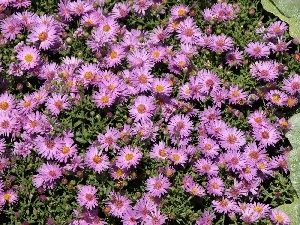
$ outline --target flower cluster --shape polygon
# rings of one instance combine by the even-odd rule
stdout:
[[[275,204],[262,200],[263,190],[279,174],[288,174],[287,160],[288,147],[284,140],[284,134],[290,127],[285,110],[296,110],[300,93],[300,77],[288,61],[288,51],[295,46],[293,41],[288,39],[286,23],[280,21],[268,23],[265,28],[260,20],[251,39],[240,40],[229,32],[240,19],[243,12],[239,5],[222,2],[214,4],[196,14],[197,5],[168,4],[164,1],[135,0],[109,4],[101,0],[78,1],[61,0],[56,7],[57,14],[39,14],[31,10],[40,5],[27,0],[10,0],[0,4],[0,44],[10,50],[11,57],[3,60],[0,71],[6,79],[0,82],[0,88],[4,90],[0,95],[0,206],[2,213],[5,207],[17,208],[25,194],[21,187],[25,176],[30,182],[30,187],[37,192],[35,201],[49,202],[55,192],[56,197],[71,204],[73,208],[66,207],[68,219],[61,220],[70,224],[153,224],[157,225],[186,220],[183,207],[190,207],[188,211],[193,224],[206,225],[231,219],[250,224],[260,221],[283,225],[291,223],[289,217],[283,212],[275,209]],[[195,204],[191,201],[182,206],[186,199],[202,200],[204,205]],[[148,22],[151,17],[157,18],[158,22]],[[55,224],[53,219],[48,219],[48,224]],[[3,181],[13,175],[9,183]],[[17,162],[29,163],[22,167]],[[168,211],[168,205],[175,213]]]

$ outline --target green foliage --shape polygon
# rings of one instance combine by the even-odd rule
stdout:
[[[300,1],[298,0],[284,0],[286,1],[278,0],[261,0],[261,1],[263,8],[269,12],[273,13],[273,14],[289,24],[289,32],[291,36],[295,38],[300,39],[300,22],[299,18],[300,14],[299,15],[300,9]]]

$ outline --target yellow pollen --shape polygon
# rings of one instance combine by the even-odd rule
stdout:
[[[232,91],[231,95],[236,98],[240,96],[240,94],[238,90],[233,90],[235,91]]]
[[[216,183],[214,183],[211,185],[213,189],[218,189],[219,187],[220,186]]]
[[[275,94],[273,95],[272,96],[272,100],[275,102],[279,102],[281,98],[280,99],[280,95],[276,94]]]
[[[30,121],[29,125],[31,128],[35,128],[37,125],[38,124],[36,120],[32,120],[34,121]]]
[[[126,162],[127,161],[129,161],[133,159],[133,154],[131,153],[129,153],[125,155]]]
[[[23,105],[26,109],[27,108],[31,106],[31,102],[29,101],[25,101]]]
[[[163,187],[161,186],[163,186],[161,181],[156,181],[154,185],[154,186],[155,189],[159,189]]]
[[[9,201],[11,199],[11,195],[7,193],[5,195],[4,193],[4,197],[3,195],[4,200]]]
[[[63,106],[63,102],[61,100],[57,100],[54,104],[54,105],[58,110],[62,110]]]
[[[64,154],[68,154],[70,152],[70,148],[68,146],[64,146],[62,149],[62,153]]]
[[[119,177],[123,176],[124,172],[122,169],[118,168],[116,171],[116,176]]]
[[[142,84],[144,84],[148,82],[148,79],[146,75],[142,74],[138,77],[139,82]]]
[[[277,221],[282,223],[283,221],[284,223],[284,217],[282,215],[278,214],[275,216],[275,217]]]
[[[158,91],[159,93],[164,91],[164,89],[163,85],[156,85],[155,89],[157,93]]]
[[[186,66],[186,62],[184,61],[179,61],[178,64],[181,68],[182,67]]]
[[[112,51],[110,54],[110,58],[113,59],[117,58],[118,54],[116,51]]]
[[[159,51],[155,51],[152,53],[152,57],[155,58],[159,58],[160,54]]]
[[[184,16],[186,13],[185,9],[179,9],[178,12],[178,16]]]
[[[261,206],[256,206],[252,209],[256,212],[261,213],[263,209],[263,207]]]
[[[45,41],[48,37],[48,36],[47,32],[42,32],[38,35],[38,39],[41,41]]]
[[[173,161],[177,162],[178,161],[180,160],[180,155],[178,154],[173,154],[172,157]]]
[[[161,157],[166,157],[167,153],[166,153],[165,149],[160,149],[158,152]]]
[[[111,28],[108,24],[104,26],[103,27],[103,31],[107,32],[111,30]]]
[[[97,155],[93,157],[93,162],[97,164],[101,163],[102,162],[102,158],[98,155]]]
[[[7,110],[9,106],[8,102],[4,101],[5,102],[1,102],[0,105],[0,109],[5,110]]]
[[[32,54],[26,54],[24,58],[27,63],[31,63],[32,62],[34,58]]]
[[[142,114],[143,113],[147,112],[146,111],[146,109],[145,105],[141,104],[137,106],[137,111]]]
[[[106,94],[104,97],[103,95],[100,99],[101,102],[105,104],[109,102],[109,98]]]
[[[257,165],[260,170],[265,169],[265,165],[262,163],[258,163],[258,165]]]
[[[86,72],[84,75],[84,78],[88,80],[93,79],[94,76],[92,72],[88,71],[90,72]]]
[[[236,136],[232,135],[229,135],[227,139],[227,142],[231,144],[235,144],[235,143],[237,140]]]

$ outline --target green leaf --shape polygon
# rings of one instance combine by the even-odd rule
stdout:
[[[291,131],[287,132],[286,136],[289,140],[293,148],[293,149],[289,154],[287,161],[290,172],[290,178],[293,186],[297,193],[298,197],[300,196],[300,178],[299,174],[300,168],[300,114],[295,115],[289,119],[289,122],[292,126]]]
[[[77,137],[74,139],[80,143],[84,144],[88,142],[84,139],[79,137]]]
[[[281,1],[283,0],[273,0],[273,2],[281,13],[287,17],[291,18],[295,18],[299,17],[300,9],[300,0],[287,0]]]
[[[300,217],[300,202],[298,198],[297,200],[290,204],[285,204],[278,207],[276,208],[278,209],[285,212],[289,217],[291,221],[291,224],[289,225],[299,225]]]

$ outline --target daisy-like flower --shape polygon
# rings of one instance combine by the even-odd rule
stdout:
[[[98,198],[96,197],[97,189],[96,187],[90,185],[86,185],[84,186],[80,186],[78,187],[79,191],[77,195],[77,200],[80,206],[83,206],[90,210],[95,207],[98,206]]]
[[[236,207],[237,207],[235,202],[231,200],[224,198],[223,199],[218,201],[219,200],[214,200],[212,201],[212,205],[214,208],[216,212],[220,213],[224,213],[226,214],[232,211],[235,211]]]
[[[8,40],[14,40],[19,33],[21,32],[22,28],[22,26],[19,20],[18,20],[13,17],[9,17],[5,19],[2,19],[0,24],[1,32]]]
[[[147,179],[146,184],[146,189],[150,195],[156,197],[160,197],[167,192],[169,188],[170,190],[171,184],[168,179],[161,174],[157,175],[159,176],[153,176]]]
[[[106,129],[106,133],[104,134],[99,134],[97,138],[97,140],[101,146],[100,146],[102,150],[107,151],[111,148],[114,150],[120,149],[119,148],[118,144],[117,146],[117,141],[120,137],[120,132],[115,128],[107,127]]]
[[[67,95],[63,95],[54,93],[48,99],[46,103],[46,107],[52,114],[56,115],[60,114],[61,111],[70,107],[70,105],[68,101],[68,97]]]
[[[107,67],[113,67],[120,64],[122,59],[124,58],[125,54],[123,47],[120,45],[113,45],[110,47],[110,51],[109,51],[107,56],[105,58],[105,62],[106,60]]]
[[[138,148],[132,148],[128,146],[125,146],[119,153],[117,157],[116,158],[116,166],[120,168],[122,168],[129,169],[131,166],[136,167],[139,162],[141,159],[143,154],[142,153]]]
[[[216,217],[213,212],[207,211],[205,209],[201,216],[196,222],[195,225],[212,225],[213,223],[213,221],[215,218]]]
[[[203,139],[202,137],[200,142],[199,140],[199,147],[201,151],[204,155],[205,156],[209,158],[213,158],[219,154],[220,153],[218,153],[220,149],[219,146],[216,141],[210,138],[208,138],[204,137]]]
[[[240,66],[242,64],[243,52],[238,50],[239,49],[235,49],[233,50],[228,52],[225,57],[226,61],[226,64],[230,66]]]
[[[274,104],[278,106],[284,106],[286,102],[288,97],[284,92],[277,90],[270,90],[265,97],[266,99],[267,100]]]
[[[209,181],[207,183],[206,188],[208,193],[214,196],[221,196],[223,195],[224,187],[224,183],[222,179],[218,177],[216,177],[209,179]]]
[[[161,225],[165,224],[166,219],[167,221],[167,216],[166,216],[162,214],[161,213],[156,207],[154,210],[154,212],[152,212],[144,218],[143,217],[143,222],[146,224]]]
[[[183,5],[179,4],[181,5],[176,5],[171,8],[171,15],[173,19],[178,19],[186,17],[189,12],[189,8],[187,6]]]
[[[6,202],[10,204],[14,204],[18,200],[18,196],[16,192],[15,191],[11,189],[11,190],[4,191],[0,193],[0,206],[5,204]]]
[[[236,86],[230,86],[228,93],[229,102],[233,104],[239,104],[243,105],[245,100],[246,98],[247,100],[247,94],[241,87],[240,89],[238,85],[234,85]]]
[[[227,168],[232,170],[233,171],[238,171],[242,169],[246,163],[246,161],[243,157],[242,153],[236,150],[230,150],[225,153],[224,152],[224,157],[226,164],[226,166]]]
[[[220,145],[224,148],[230,150],[239,150],[239,148],[243,146],[246,142],[245,136],[243,132],[234,127],[232,128],[228,128],[223,131],[219,136],[220,140]]]
[[[27,132],[31,134],[36,133],[43,133],[46,131],[50,124],[49,123],[46,116],[38,111],[25,115],[27,116],[26,120],[24,121],[23,128]]]
[[[150,153],[150,157],[154,159],[167,159],[169,157],[170,149],[165,143],[160,141],[158,144],[154,144],[154,145],[151,150]]]
[[[259,144],[264,147],[271,146],[269,145],[273,146],[280,140],[281,136],[279,132],[271,125],[267,125],[269,126],[266,126],[258,128],[253,128],[253,134],[257,141],[259,141]]]
[[[78,71],[79,76],[77,77],[79,78],[83,81],[83,85],[86,86],[89,84],[90,84],[96,79],[97,73],[98,75],[100,71],[97,65],[89,63],[90,64],[83,64]]]
[[[130,108],[129,113],[134,119],[137,123],[138,121],[145,122],[150,121],[150,119],[154,112],[155,108],[154,101],[153,97],[142,96],[138,96],[135,100],[134,103]]]
[[[283,34],[288,28],[287,24],[285,22],[281,21],[278,21],[271,23],[269,27],[267,29],[268,34],[272,36],[279,36]]]
[[[44,24],[39,24],[39,25],[33,28],[28,36],[29,43],[30,42],[38,42],[39,44],[39,48],[44,50],[48,50],[54,43],[58,37],[57,36],[57,32],[54,26],[48,26]]]
[[[30,95],[26,94],[25,96],[24,94],[23,100],[22,100],[18,103],[17,108],[21,113],[27,114],[31,112],[32,112],[32,110],[36,107],[37,103],[34,98],[33,95]]]
[[[153,77],[153,76],[149,70],[150,69],[144,68],[137,68],[132,70],[133,75],[132,80],[132,82],[136,90],[140,92],[150,91],[152,89],[151,85],[154,78]]]
[[[155,44],[157,44],[163,42],[169,37],[170,37],[170,32],[162,27],[163,26],[158,26],[153,29],[152,33],[149,34],[149,42]],[[157,46],[153,48],[159,47],[157,48],[162,49],[164,48],[161,46]],[[153,52],[152,54],[152,58],[158,58],[157,56],[153,55]]]
[[[265,149],[260,146],[257,146],[257,144],[253,142],[248,144],[244,147],[243,157],[244,156],[246,160],[252,164],[252,163],[256,163],[266,158],[267,157],[267,153]]]
[[[146,11],[153,3],[151,1],[143,0],[138,0],[136,1],[135,1],[132,7],[132,11],[133,10],[143,16],[145,15]]]
[[[292,96],[288,96],[286,103],[286,106],[290,108],[293,107],[298,104],[298,99],[296,97]]]
[[[129,205],[132,203],[131,200],[126,197],[121,195],[121,194],[113,192],[112,191],[109,195],[110,199],[106,204],[110,209],[110,214],[111,214],[116,217],[121,218],[131,206]]]
[[[248,116],[248,123],[253,127],[257,127],[264,126],[269,124],[269,120],[268,120],[264,111],[260,110],[256,110]]]
[[[36,48],[28,46],[24,46],[19,52],[18,51],[17,58],[20,62],[21,66],[25,69],[29,69],[33,68],[38,65],[40,58],[39,52]]]
[[[152,60],[151,61],[151,56],[149,52],[144,48],[140,49],[136,49],[131,52],[132,53],[127,55],[127,60],[130,65],[134,68],[142,68],[150,70],[153,66],[154,64]]]
[[[154,79],[153,80],[152,85],[152,89],[154,93],[167,95],[168,96],[170,95],[172,91],[172,87],[170,83],[166,80],[162,78],[156,78]]]
[[[83,1],[82,0],[78,0],[75,2],[69,2],[70,9],[72,13],[79,16],[84,14],[92,10],[93,8],[93,7],[92,3]]]
[[[241,218],[245,223],[250,224],[254,223],[255,222],[262,217],[255,211],[250,207],[248,206],[246,206],[246,208],[242,210],[242,213]]]
[[[62,146],[57,152],[55,156],[56,159],[60,162],[65,162],[65,164],[68,160],[70,158],[77,154],[77,147],[74,143],[73,139],[69,138],[64,138],[64,140],[61,140],[61,146]]]
[[[201,114],[200,113],[200,118],[201,122],[206,123],[217,120],[221,119],[221,111],[218,107],[214,106],[210,106],[206,108],[205,108]]]
[[[165,58],[166,52],[164,47],[160,46],[156,46],[156,47],[151,48],[149,51],[151,55],[151,58],[155,63],[160,62]]]
[[[252,182],[253,180],[257,175],[257,171],[256,167],[252,167],[254,166],[247,164],[242,168],[243,169],[239,171],[239,177],[240,179],[244,179],[249,182]]]
[[[256,61],[254,64],[250,65],[250,73],[254,78],[261,79],[267,81],[271,81],[277,78],[279,74],[279,72],[275,65],[273,61]]]
[[[245,48],[245,52],[252,57],[257,58],[261,58],[269,55],[270,53],[270,48],[266,45],[264,43],[256,42],[249,42]]]
[[[60,166],[55,164],[44,163],[41,167],[37,169],[38,174],[33,176],[33,183],[36,188],[38,188],[42,186],[50,189],[54,188],[56,180],[62,176],[62,170]]]
[[[281,211],[277,209],[272,209],[270,215],[270,219],[277,225],[288,225],[290,224],[290,220],[287,214],[282,211]]]
[[[93,100],[99,108],[104,108],[108,106],[111,106],[114,102],[116,98],[116,96],[112,94],[109,94],[105,92],[95,92],[92,96]]]
[[[14,137],[20,130],[20,125],[21,125],[17,120],[16,115],[17,117],[16,111],[15,113],[7,114],[3,113],[2,115],[0,112],[0,136],[3,135],[7,137],[12,134],[13,136]]]
[[[199,173],[201,174],[199,175],[207,175],[208,177],[212,177],[217,176],[219,168],[218,167],[218,166],[213,163],[212,162],[212,161],[202,158],[204,159],[199,159],[195,162],[194,166]]]
[[[34,143],[37,149],[37,152],[42,155],[42,157],[46,158],[47,159],[53,159],[57,153],[62,147],[62,145],[61,141],[58,137],[53,139],[49,136],[43,137],[39,135],[35,138]]]
[[[84,160],[86,165],[90,168],[94,170],[98,173],[100,173],[104,171],[109,168],[109,161],[108,156],[104,154],[95,147],[91,146],[86,153],[85,158]]]
[[[297,93],[300,94],[300,76],[297,74],[290,76],[286,79],[283,80],[283,84],[282,89],[288,92],[288,93],[293,95]]]
[[[0,95],[0,113],[7,113],[11,111],[15,108],[15,103],[16,105],[15,99],[13,95],[9,94],[7,92]]]
[[[212,35],[210,42],[208,46],[212,51],[219,53],[221,53],[225,51],[232,50],[234,42],[232,38],[225,36],[227,35],[222,34],[220,35]]]
[[[169,158],[173,163],[175,165],[182,165],[186,162],[188,158],[186,153],[182,150],[181,149],[177,150],[175,149],[173,149],[170,151]]]
[[[114,5],[111,11],[111,16],[116,19],[121,18],[122,18],[126,17],[129,13],[131,8],[129,3],[125,2],[121,2],[114,4]]]
[[[183,115],[178,115],[180,114],[173,116],[170,120],[167,127],[170,134],[174,136],[185,137],[189,137],[191,133],[191,129],[193,128],[193,124],[189,119],[189,118]]]
[[[195,22],[191,17],[187,17],[184,21],[180,22],[178,29],[176,29],[177,35],[181,42],[187,44],[194,44],[198,41],[196,40],[201,36],[201,32],[199,28],[197,26]]]

